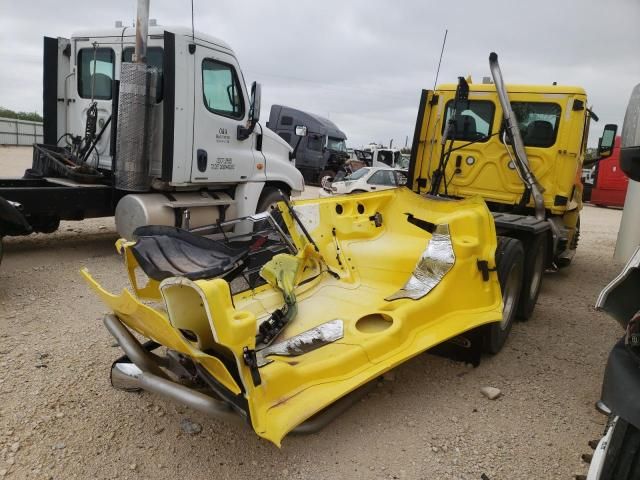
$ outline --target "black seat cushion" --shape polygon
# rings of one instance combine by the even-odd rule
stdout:
[[[235,248],[230,247],[223,242],[197,235],[176,227],[162,226],[144,226],[135,230],[134,234],[138,240],[131,249],[133,254],[140,266],[147,276],[157,281],[161,281],[168,277],[181,276],[193,280],[226,277],[233,274],[240,269],[244,268],[244,261],[249,253],[249,247]]]
[[[552,145],[554,140],[554,130],[553,126],[550,122],[543,120],[536,120],[529,124],[526,131],[524,141],[525,145],[539,147],[548,147]]]
[[[470,115],[462,114],[456,117],[455,136],[455,140],[465,140],[470,141],[477,140],[478,135],[475,118]]]

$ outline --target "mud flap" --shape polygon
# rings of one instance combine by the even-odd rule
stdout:
[[[620,416],[637,428],[640,428],[640,407],[636,401],[640,396],[640,379],[638,362],[627,349],[622,338],[615,345],[609,355],[604,376],[601,399],[613,414]]]

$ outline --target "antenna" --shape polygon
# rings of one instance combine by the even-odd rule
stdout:
[[[433,90],[435,90],[437,83],[438,78],[444,51],[447,38],[448,30],[446,28],[443,40],[442,47],[440,55],[436,74],[434,82]]]
[[[195,44],[194,22],[194,0],[191,0],[191,14],[192,32],[192,43]]]

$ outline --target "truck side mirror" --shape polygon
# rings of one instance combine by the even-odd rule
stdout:
[[[254,130],[257,123],[258,123],[260,115],[261,97],[261,86],[258,82],[253,82],[251,89],[250,105],[248,119],[246,126],[238,125],[237,136],[238,140],[242,141],[248,138]]]
[[[613,124],[606,124],[602,136],[599,141],[598,150],[598,155],[600,159],[609,157],[612,154],[615,142],[615,139],[617,131],[617,125]]]
[[[634,89],[627,107],[623,125],[622,132],[620,155],[620,165],[625,174],[632,180],[640,182],[640,83]]]
[[[303,137],[306,137],[308,132],[306,126],[302,125],[296,125],[295,128],[295,134],[298,138],[298,139],[295,146],[293,150],[289,155],[289,159],[291,160],[295,159],[297,154],[298,148]]]
[[[251,89],[251,99],[249,115],[249,121],[255,124],[259,121],[260,116],[261,100],[261,86],[258,82],[253,82]]]

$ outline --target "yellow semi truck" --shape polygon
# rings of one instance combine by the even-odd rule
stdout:
[[[416,193],[449,198],[483,197],[492,212],[498,234],[521,240],[525,249],[523,287],[518,310],[520,318],[527,319],[531,315],[539,292],[545,268],[568,267],[576,251],[579,237],[582,190],[580,175],[587,144],[590,122],[599,118],[588,107],[586,92],[580,87],[555,85],[504,85],[496,54],[492,53],[489,58],[493,82],[475,84],[460,77],[458,84],[442,84],[432,91],[423,89],[416,123],[409,174],[409,184]],[[606,124],[599,148],[600,157],[610,156],[617,126]]]

